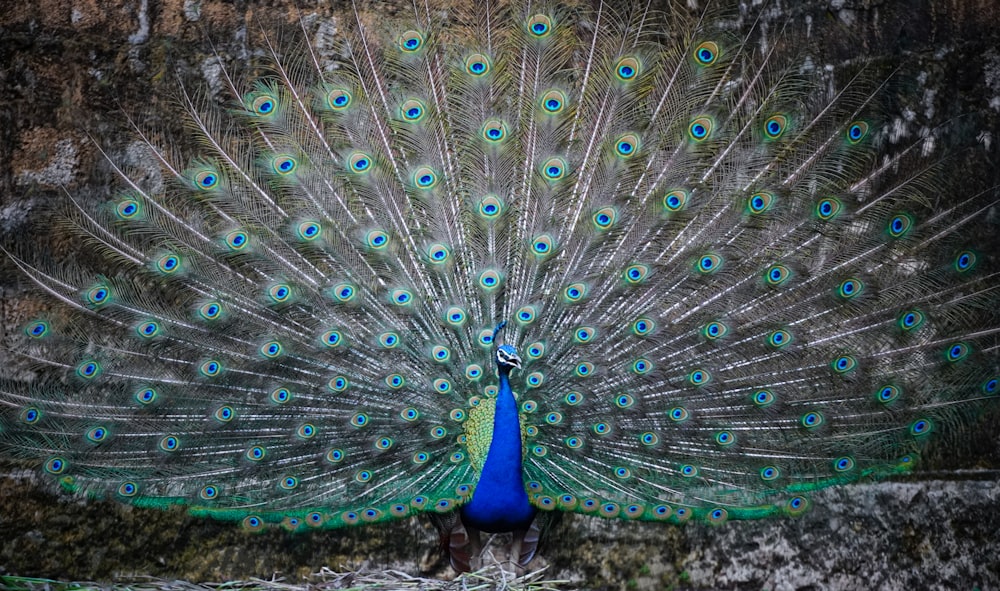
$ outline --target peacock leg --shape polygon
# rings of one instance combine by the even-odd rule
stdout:
[[[470,572],[472,558],[477,557],[481,551],[480,530],[466,525],[458,518],[446,533],[451,566],[458,573]]]
[[[534,558],[537,552],[540,535],[540,530],[537,517],[531,521],[530,527],[526,530],[515,530],[513,533],[513,539],[511,549],[511,556],[518,556],[516,564],[521,568],[527,568],[528,563]]]

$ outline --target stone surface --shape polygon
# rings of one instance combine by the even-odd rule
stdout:
[[[811,588],[1000,588],[998,476],[987,469],[1000,466],[999,412],[985,414],[978,428],[940,440],[926,453],[926,466],[936,472],[919,472],[905,482],[866,484],[816,494],[813,511],[798,519],[678,528],[568,516],[553,527],[543,551],[554,578],[568,578],[577,587],[616,589],[709,588],[788,589]],[[248,73],[260,52],[262,33],[298,22],[291,1],[129,0],[37,0],[12,3],[0,11],[0,228],[4,244],[29,228],[67,190],[77,199],[106,199],[112,186],[101,148],[117,160],[141,167],[129,147],[134,139],[126,114],[184,150],[190,148],[177,113],[177,86],[200,92],[219,88],[220,66]],[[942,198],[1000,185],[997,131],[1000,114],[1000,8],[995,1],[810,0],[767,3],[757,33],[835,88],[864,61],[872,60],[868,75],[877,80],[899,65],[899,73],[878,97],[893,123],[893,139],[902,144],[924,136],[931,155],[951,153]],[[426,521],[290,536],[276,531],[250,536],[231,525],[192,519],[179,511],[160,512],[56,497],[41,489],[30,474],[11,469],[0,482],[0,572],[60,578],[112,580],[141,575],[220,581],[281,573],[295,580],[324,566],[448,574],[436,559],[437,535]],[[311,40],[337,35],[345,23],[346,5],[298,1]],[[3,329],[34,303],[20,299],[19,281],[9,271],[1,277]],[[362,19],[371,27],[382,26],[385,16],[406,10],[406,2],[361,2]],[[735,31],[746,30],[752,22],[745,3],[723,13]],[[70,247],[54,240],[50,248],[64,251]],[[986,468],[970,476],[958,468]]]

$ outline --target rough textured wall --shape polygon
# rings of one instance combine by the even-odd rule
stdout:
[[[553,566],[552,577],[568,578],[587,588],[742,587],[751,588],[1000,587],[1000,517],[995,509],[1000,492],[996,472],[967,472],[963,469],[1000,467],[999,413],[994,409],[972,434],[938,441],[928,452],[924,469],[905,482],[856,486],[817,494],[815,510],[799,519],[680,528],[569,517],[553,527],[542,553]],[[261,28],[269,31],[298,22],[297,11],[285,0],[223,2],[204,0],[11,0],[0,13],[0,228],[5,240],[25,238],[35,216],[66,190],[79,199],[106,199],[112,187],[99,148],[124,161],[131,135],[124,113],[132,114],[182,146],[186,140],[176,111],[175,88],[212,90],[222,62],[228,68],[246,64],[261,45]],[[742,5],[726,13],[736,29],[746,30],[753,21],[743,13],[763,13],[757,33],[814,68],[831,87],[844,84],[843,72],[856,71],[859,61],[874,60],[877,76],[902,65],[882,97],[902,142],[931,133],[937,154],[958,153],[946,165],[950,187],[959,195],[1000,185],[998,150],[1000,109],[1000,5],[995,0],[768,2],[764,9]],[[442,573],[436,554],[437,536],[427,522],[417,519],[394,525],[290,536],[277,532],[248,536],[232,525],[195,520],[181,513],[137,510],[108,503],[84,503],[40,491],[29,474],[10,466],[0,483],[0,573],[103,580],[140,575],[206,580],[305,575],[323,566]],[[302,1],[298,6],[311,38],[335,36],[344,23],[345,7]],[[19,284],[6,267],[2,278],[4,330],[9,330],[18,305]],[[375,26],[406,3],[361,2],[362,17]]]

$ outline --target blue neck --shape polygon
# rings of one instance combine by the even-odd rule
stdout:
[[[509,381],[510,368],[501,365],[492,438],[486,461],[470,502],[462,506],[461,512],[464,523],[486,532],[502,532],[528,529],[536,510],[529,503],[522,476],[522,444],[518,410]]]

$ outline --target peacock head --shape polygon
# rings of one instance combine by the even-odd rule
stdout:
[[[514,368],[521,369],[521,360],[517,353],[516,349],[512,346],[504,343],[497,348],[496,358],[498,366],[502,370],[506,369],[508,372]]]

